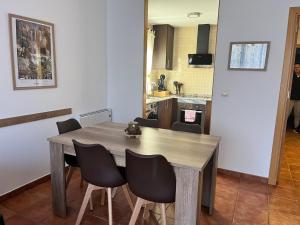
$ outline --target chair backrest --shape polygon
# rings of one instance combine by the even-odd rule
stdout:
[[[87,182],[100,187],[116,187],[122,185],[126,183],[126,181],[120,172],[115,162],[113,157],[109,151],[103,146],[98,144],[88,144],[90,145],[80,143],[73,139],[73,142],[76,154],[80,167],[82,176]]]
[[[136,123],[137,121],[140,126],[148,127],[157,128],[159,127],[159,123],[157,119],[146,119],[139,117],[135,118],[134,120]]]
[[[126,174],[128,183],[131,190],[137,196],[150,201],[161,203],[169,203],[175,201],[176,181],[175,174],[173,168],[163,155],[141,155],[133,152],[127,149],[126,152]]]
[[[171,129],[175,131],[181,131],[185,132],[196,133],[201,134],[202,132],[201,125],[197,124],[188,124],[180,122],[174,122]]]
[[[79,122],[75,119],[71,118],[72,119],[69,119],[65,121],[58,122],[56,123],[57,125],[57,129],[58,127],[59,134],[61,134],[69,132],[76,130],[81,129],[81,126]]]

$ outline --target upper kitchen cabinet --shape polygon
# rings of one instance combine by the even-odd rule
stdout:
[[[154,45],[153,58],[152,69],[163,69],[172,70],[173,66],[173,54],[174,32],[174,27],[173,27],[169,25],[155,25],[154,24],[153,29],[155,32],[155,38]]]

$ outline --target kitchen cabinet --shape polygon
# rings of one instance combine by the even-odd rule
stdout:
[[[177,119],[177,100],[176,98],[172,98],[162,101],[161,100],[158,104],[158,113],[159,127],[165,129],[170,129],[172,125],[172,123],[176,121]]]
[[[211,111],[212,103],[211,101],[207,101],[206,104],[205,116],[204,129],[204,133],[206,134],[210,134],[210,130],[211,116]]]
[[[173,54],[174,32],[174,27],[173,27],[169,25],[155,25],[154,24],[153,29],[155,32],[154,48],[153,52],[152,69],[163,69],[172,70],[173,66]]]

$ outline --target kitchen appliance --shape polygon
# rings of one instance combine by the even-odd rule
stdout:
[[[189,103],[185,102],[185,99],[178,99],[178,108],[177,121],[184,123],[191,124],[199,124],[201,127],[201,131],[203,134],[204,130],[205,115],[206,109],[206,103],[204,104],[199,104]],[[195,122],[186,122],[185,119],[185,110],[195,110],[196,112]]]
[[[188,63],[189,67],[212,67],[213,61],[213,55],[208,53],[209,46],[210,26],[209,24],[200,24],[202,25],[198,25],[197,47],[196,54],[188,54]]]
[[[181,93],[181,88],[183,85],[183,83],[176,81],[173,82],[173,83],[175,87],[176,91],[176,95],[180,95]]]

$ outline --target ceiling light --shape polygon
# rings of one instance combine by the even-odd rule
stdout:
[[[189,18],[198,18],[202,15],[201,14],[200,12],[190,12],[192,13],[188,13],[187,16]]]

